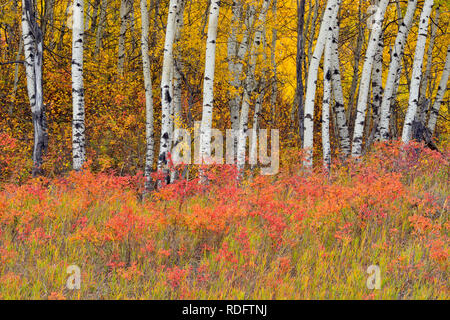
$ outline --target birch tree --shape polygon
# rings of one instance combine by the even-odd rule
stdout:
[[[416,116],[417,121],[424,125],[426,114],[427,116],[427,108],[429,101],[426,96],[427,96],[427,88],[430,81],[430,75],[433,57],[433,50],[436,37],[437,33],[437,25],[439,21],[440,13],[440,8],[438,7],[435,14],[431,28],[431,32],[427,50],[427,58],[426,67],[422,77],[419,92],[419,98],[417,111]]]
[[[257,51],[262,41],[262,27],[264,24],[266,19],[266,15],[270,4],[270,0],[264,0],[258,19],[258,24],[256,28],[250,53],[247,75],[245,83],[241,109],[238,135],[237,154],[237,164],[239,172],[242,172],[245,162],[246,140],[248,128],[248,116],[251,96],[255,88],[255,82],[254,78],[257,58]]]
[[[255,12],[254,7],[250,6],[247,10],[244,23],[245,28],[241,41],[237,41],[237,27],[242,26],[243,10],[241,1],[234,1],[232,9],[232,26],[230,35],[228,38],[227,54],[228,60],[228,68],[230,75],[229,85],[233,88],[229,98],[231,128],[236,133],[233,138],[234,142],[234,152],[236,157],[237,148],[237,133],[239,129],[239,114],[241,102],[241,94],[239,93],[239,89],[242,85],[241,77],[243,69],[243,60],[245,55],[249,49],[250,42],[249,40],[250,36],[249,32],[253,24]]]
[[[35,6],[32,0],[22,0],[22,37],[24,49],[26,78],[27,80],[27,91],[32,114],[32,118],[34,130],[33,163],[33,168],[32,173],[34,177],[42,172],[41,168],[43,160],[43,154],[47,148],[46,137],[45,108],[43,102],[42,70],[43,50],[43,41],[41,29],[37,23]]]
[[[425,0],[420,18],[418,36],[417,40],[411,79],[409,100],[402,133],[402,143],[408,143],[411,138],[412,126],[414,118],[416,114],[418,104],[420,83],[421,79],[423,60],[425,49],[427,34],[428,24],[434,0]]]
[[[379,136],[381,140],[385,140],[389,139],[390,109],[391,103],[395,96],[397,86],[396,85],[398,79],[401,71],[401,62],[406,41],[409,31],[412,25],[415,9],[416,11],[417,0],[409,0],[408,3],[406,12],[403,21],[400,25],[398,33],[396,37],[390,63],[381,105],[380,110],[380,120],[378,125],[379,129]]]
[[[352,144],[352,156],[355,157],[361,156],[362,152],[362,146],[366,113],[368,96],[370,85],[370,81],[373,64],[380,43],[379,38],[382,31],[382,25],[387,6],[388,6],[389,0],[381,0],[378,4],[377,10],[374,16],[374,20],[365,57],[365,60],[362,72],[360,83],[358,99]]]
[[[170,0],[166,28],[163,63],[161,81],[161,95],[162,113],[160,146],[158,160],[158,170],[162,170],[164,169],[167,171],[165,167],[168,163],[167,154],[170,149],[172,140],[170,127],[171,123],[170,119],[171,115],[172,98],[171,91],[172,83],[171,74],[173,70],[173,46],[175,34],[175,19],[178,6],[178,0]]]
[[[350,138],[345,111],[343,90],[342,89],[340,67],[338,44],[339,38],[339,26],[338,19],[335,17],[332,29],[331,38],[330,59],[331,77],[331,81],[335,103],[333,108],[336,120],[340,148],[344,159],[350,155]]]
[[[450,73],[450,44],[447,49],[446,62],[441,77],[437,91],[437,94],[435,100],[431,109],[427,127],[433,135],[435,128],[436,124],[439,113],[440,107],[442,103],[444,95],[447,89],[447,85]]]
[[[72,88],[73,110],[72,136],[73,158],[73,167],[76,171],[81,169],[85,160],[85,115],[83,77],[83,47],[84,25],[84,12],[83,10],[84,0],[74,0],[73,7],[72,60],[72,66],[71,70],[72,74]]]
[[[312,165],[313,137],[314,131],[314,114],[315,98],[319,65],[323,54],[328,30],[331,28],[331,24],[337,15],[338,9],[340,4],[340,0],[328,0],[316,44],[310,62],[308,72],[307,85],[305,99],[304,137],[304,148],[307,154],[303,164],[307,167],[311,167]]]
[[[178,142],[180,138],[178,129],[181,128],[182,116],[181,112],[182,96],[182,74],[183,64],[181,56],[181,50],[179,47],[174,57],[173,74],[173,146],[175,147]],[[177,48],[181,38],[181,31],[183,27],[184,23],[184,18],[185,0],[180,0],[175,20],[176,28],[175,35],[174,44]],[[179,159],[179,152],[172,152],[172,158],[174,163],[178,163]],[[175,181],[177,178],[177,171],[173,170],[171,174],[171,181]]]
[[[152,83],[150,66],[148,37],[149,31],[149,21],[147,5],[147,0],[140,0],[141,20],[141,49],[143,68],[146,112],[146,153],[144,174],[146,179],[145,186],[146,190],[151,190],[151,174],[153,166],[154,152],[154,139],[153,112],[154,114],[153,106]]]
[[[303,124],[304,112],[303,97],[304,93],[303,78],[303,71],[302,64],[304,57],[304,33],[304,22],[305,4],[305,0],[297,0],[297,42],[296,65],[296,91],[294,104],[297,108],[297,113],[300,138],[301,143],[303,143]],[[272,101],[273,105],[276,101]]]
[[[213,95],[214,83],[215,57],[216,47],[217,29],[220,5],[220,0],[211,0],[208,22],[208,28],[205,61],[205,69],[203,87],[203,106],[202,110],[200,155],[202,161],[208,163],[211,156],[211,139],[212,119],[214,100],[214,93]]]
[[[330,135],[329,136],[330,116],[330,109],[332,86],[331,88],[332,70],[332,52],[331,54],[332,49],[333,33],[331,24],[327,32],[325,48],[323,69],[324,71],[323,101],[322,104],[322,140],[323,162],[324,167],[328,170],[330,166],[331,162]]]

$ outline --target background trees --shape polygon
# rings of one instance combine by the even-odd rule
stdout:
[[[175,125],[191,130],[206,111],[204,93],[215,104],[207,128],[229,129],[273,128],[280,129],[281,152],[304,147],[309,149],[308,165],[323,157],[322,129],[329,129],[330,162],[338,152],[344,159],[352,146],[354,155],[362,155],[375,140],[397,139],[419,112],[425,127],[443,141],[448,138],[448,83],[449,9],[447,2],[437,0],[430,10],[430,1],[390,1],[369,2],[308,0],[302,1],[281,0],[273,1],[239,0],[221,2],[215,46],[214,84],[204,83],[208,64],[206,54],[210,1],[143,0],[139,1],[102,0],[85,2],[86,10],[81,14],[76,1],[49,0],[23,1],[1,0],[0,13],[0,131],[18,140],[17,152],[23,160],[14,178],[23,179],[32,172],[56,175],[72,168],[79,169],[86,158],[94,170],[115,170],[119,173],[135,173],[144,169],[148,178],[151,171],[169,165],[167,156],[173,145]],[[374,12],[369,10],[370,4],[386,7],[378,37],[368,23]],[[323,57],[329,27],[332,31],[329,67],[331,77],[328,83]],[[322,128],[323,94],[330,105],[329,127]],[[242,166],[248,144],[241,137],[239,162]],[[426,31],[419,13],[426,11],[430,17]],[[414,60],[416,49],[424,52],[422,59]],[[48,133],[48,150],[42,159]],[[21,19],[24,11],[31,19]],[[33,10],[27,14],[27,2]],[[422,72],[424,76],[418,81],[416,76]],[[136,45],[141,38],[141,51]]]

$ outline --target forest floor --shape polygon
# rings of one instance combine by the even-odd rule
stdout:
[[[387,145],[380,145],[362,161],[333,165],[330,175],[320,170],[309,172],[302,170],[299,164],[284,166],[276,176],[255,175],[237,187],[235,169],[229,166],[208,167],[209,182],[201,185],[197,180],[181,181],[164,187],[142,199],[142,179],[139,175],[126,177],[89,171],[71,172],[55,179],[37,178],[22,184],[1,183],[0,188],[0,299],[449,299],[449,219],[449,147],[442,147],[442,154],[412,145],[405,150]],[[80,273],[80,289],[76,289],[78,269]]]

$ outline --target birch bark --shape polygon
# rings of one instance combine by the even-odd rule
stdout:
[[[237,168],[241,174],[245,163],[246,140],[248,132],[248,116],[251,96],[255,88],[255,79],[254,79],[256,63],[258,53],[257,51],[262,41],[262,27],[264,24],[266,19],[266,15],[270,4],[270,0],[264,0],[258,19],[258,24],[255,31],[253,42],[250,53],[250,58],[247,75],[244,88],[239,125],[237,149]]]
[[[149,54],[149,44],[148,40],[149,28],[149,21],[147,5],[147,0],[140,0],[141,20],[141,48],[143,68],[146,110],[146,154],[144,174],[145,178],[145,189],[149,191],[152,187],[152,183],[151,174],[153,169],[154,151],[154,137],[153,112],[154,114],[153,105],[152,83]]]
[[[175,34],[175,20],[177,9],[179,4],[178,0],[170,0],[166,28],[163,63],[161,81],[161,95],[162,113],[160,147],[158,159],[158,170],[165,170],[168,162],[167,156],[171,146],[171,140],[172,138],[170,134],[171,129],[170,127],[171,107],[172,103],[171,88],[172,81],[171,77],[171,73],[173,70],[173,46]]]
[[[74,0],[73,7],[72,60],[72,88],[73,110],[72,136],[73,154],[73,166],[74,170],[80,170],[82,167],[85,160],[85,113],[84,98],[83,75],[83,47],[84,25],[84,13],[83,8],[84,4],[84,0]]]
[[[436,97],[433,105],[430,112],[430,116],[428,122],[428,128],[433,135],[435,128],[440,107],[442,103],[444,95],[447,89],[447,83],[449,78],[450,70],[450,44],[447,49],[447,53],[445,66],[441,76],[441,79],[438,88]]]
[[[333,29],[331,43],[331,81],[335,103],[333,109],[334,109],[340,148],[344,159],[350,155],[350,139],[346,116],[345,112],[343,91],[342,89],[340,67],[338,46],[339,36],[339,24],[336,18],[333,24]]]
[[[379,136],[381,140],[385,140],[389,139],[389,130],[391,110],[391,104],[395,95],[399,77],[401,70],[401,62],[407,37],[412,24],[415,10],[416,10],[417,0],[409,0],[406,12],[396,37],[388,73],[380,109],[380,120],[378,125],[379,129]]]
[[[382,31],[382,25],[387,6],[388,6],[389,0],[381,0],[378,4],[378,8],[375,14],[371,33],[366,53],[365,60],[361,77],[359,91],[358,99],[352,144],[352,157],[360,157],[362,153],[362,146],[366,113],[368,96],[369,92],[371,73],[375,56],[379,46],[379,38]]]
[[[45,108],[43,102],[42,69],[43,51],[43,41],[41,29],[37,23],[35,6],[31,0],[22,0],[22,36],[25,60],[25,67],[27,83],[27,91],[31,108],[34,131],[33,160],[33,167],[32,172],[33,176],[41,174],[42,170],[43,155],[47,146],[45,114]]]
[[[423,59],[424,55],[428,28],[428,24],[434,0],[425,0],[420,18],[418,36],[417,40],[412,73],[411,78],[410,93],[409,100],[402,133],[402,143],[408,143],[411,138],[412,125],[417,110],[419,94],[419,90],[422,72]]]
[[[213,92],[214,84],[215,58],[217,31],[217,29],[220,5],[220,0],[211,0],[209,17],[205,61],[205,70],[203,86],[203,103],[201,127],[200,131],[201,131],[200,158],[202,162],[209,163],[211,155],[212,113],[213,115],[214,96]]]
[[[313,161],[312,157],[313,155],[313,145],[314,123],[314,115],[315,97],[317,84],[318,68],[323,54],[328,30],[330,29],[332,21],[334,20],[337,15],[338,9],[340,4],[340,0],[328,0],[316,44],[310,62],[308,73],[305,101],[304,135],[304,148],[306,151],[306,158],[303,163],[307,167],[312,167]]]

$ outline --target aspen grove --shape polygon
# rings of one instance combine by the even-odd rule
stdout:
[[[449,145],[450,3],[444,0],[13,0],[0,0],[0,299],[426,299],[449,299]],[[66,287],[66,267],[75,264],[81,269],[81,287],[77,293]],[[366,269],[375,264],[384,274],[380,291],[366,287]]]

